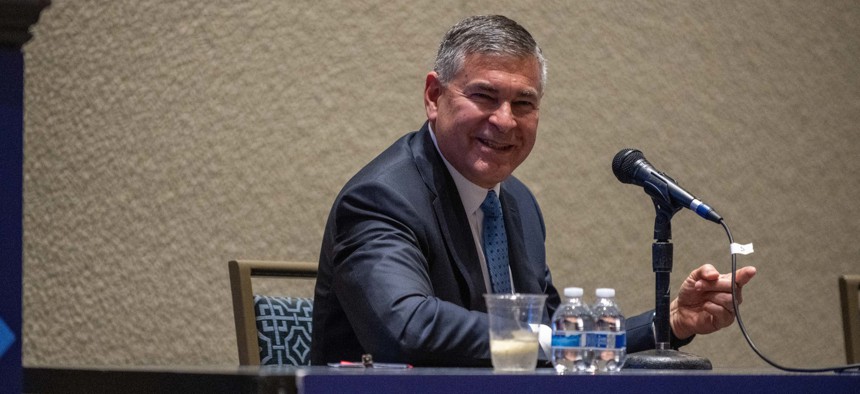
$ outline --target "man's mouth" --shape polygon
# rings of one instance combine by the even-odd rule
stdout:
[[[514,146],[510,144],[498,143],[487,139],[481,138],[477,138],[477,140],[486,146],[494,150],[504,151],[511,150]]]

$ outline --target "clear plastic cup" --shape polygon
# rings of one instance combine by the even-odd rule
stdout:
[[[544,306],[547,296],[542,294],[485,294],[489,319],[490,344],[492,363],[495,371],[508,372],[527,372],[536,370],[539,345],[538,337],[539,327],[544,311]]]

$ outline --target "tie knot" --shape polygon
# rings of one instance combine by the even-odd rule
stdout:
[[[482,211],[483,211],[485,216],[496,217],[501,217],[502,213],[500,201],[496,194],[494,190],[490,190],[487,195],[481,206]]]

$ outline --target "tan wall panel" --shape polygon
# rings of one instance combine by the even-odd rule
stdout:
[[[316,260],[325,217],[336,192],[350,176],[397,137],[423,123],[422,88],[441,34],[460,18],[477,13],[503,13],[521,22],[537,37],[551,63],[538,144],[517,175],[531,185],[543,207],[548,229],[548,255],[557,286],[616,286],[623,309],[631,314],[654,306],[650,254],[653,214],[649,199],[639,188],[618,183],[610,171],[611,157],[623,147],[634,147],[725,216],[738,242],[755,242],[756,253],[738,260],[759,267],[759,275],[745,291],[744,320],[763,352],[791,366],[844,363],[836,279],[840,273],[860,273],[859,140],[860,116],[860,4],[855,1],[575,1],[392,2],[166,1],[56,2],[44,12],[26,48],[24,319],[24,364],[235,364],[237,360],[226,262],[232,258]],[[720,227],[682,211],[674,218],[675,268],[673,289],[699,264],[710,263],[727,272],[730,262],[726,237]],[[710,358],[717,367],[762,365],[734,327],[697,340],[685,350]]]

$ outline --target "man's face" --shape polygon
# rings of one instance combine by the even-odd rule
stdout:
[[[535,143],[538,125],[541,91],[540,67],[537,59],[483,55],[468,55],[465,60],[463,68],[446,87],[441,84],[436,73],[432,72],[427,75],[425,89],[425,107],[428,118],[435,133],[440,151],[448,162],[470,181],[480,186],[489,188],[504,180],[527,158]]]

